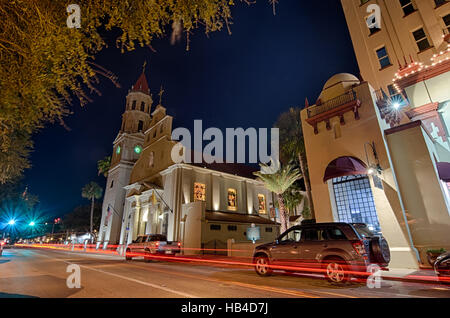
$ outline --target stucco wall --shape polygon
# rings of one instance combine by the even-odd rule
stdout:
[[[388,135],[387,138],[400,189],[415,245],[419,250],[423,259],[425,259],[424,255],[427,248],[450,248],[450,219],[449,212],[440,183],[433,157],[433,143],[426,133],[420,125]]]
[[[354,88],[361,105],[359,112],[360,119],[356,120],[352,110],[344,114],[345,125],[341,125],[337,116],[330,119],[331,130],[327,130],[325,122],[318,123],[319,134],[314,134],[314,128],[306,122],[307,116],[307,109],[301,112],[302,123],[308,162],[316,218],[318,222],[329,222],[338,221],[335,200],[331,182],[325,183],[323,181],[325,171],[330,162],[337,158],[344,156],[355,157],[367,163],[367,159],[372,166],[377,163],[374,157],[372,149],[367,143],[374,143],[382,172],[379,176],[383,184],[383,189],[375,188],[372,178],[370,178],[371,186],[378,217],[382,232],[390,244],[392,257],[391,266],[396,267],[408,267],[413,268],[417,267],[417,260],[411,246],[400,200],[384,137],[382,127],[387,124],[379,118],[373,90],[368,83],[364,83]],[[340,133],[336,134],[334,126],[340,126]]]

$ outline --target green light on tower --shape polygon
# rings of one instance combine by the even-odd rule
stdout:
[[[142,147],[140,145],[136,145],[138,146],[135,146],[134,150],[136,154],[140,154],[142,151]]]
[[[119,145],[116,150],[116,154],[119,155],[121,151],[121,147]]]

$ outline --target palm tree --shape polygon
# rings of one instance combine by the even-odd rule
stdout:
[[[283,160],[288,162],[294,159],[298,161],[304,181],[307,199],[309,206],[310,213],[312,218],[315,218],[314,207],[312,199],[310,180],[307,165],[306,154],[300,114],[301,109],[297,108],[290,108],[290,110],[281,114],[274,127],[279,128],[281,155]]]
[[[264,174],[260,172],[253,173],[264,183],[266,188],[273,193],[277,194],[277,198],[280,214],[281,230],[281,234],[287,230],[288,222],[288,213],[286,209],[285,202],[283,195],[292,185],[296,181],[302,177],[298,169],[294,169],[292,165],[287,165],[274,174]]]
[[[294,212],[297,207],[301,204],[304,199],[304,195],[303,195],[301,190],[295,184],[292,186],[282,195],[285,201],[285,205],[289,215],[293,215]]]
[[[105,177],[107,177],[111,164],[111,156],[108,156],[103,159],[98,161],[97,164],[98,171],[98,175],[102,174]]]
[[[90,233],[92,237],[93,229],[93,219],[94,205],[95,199],[99,199],[101,198],[103,193],[103,189],[96,183],[94,182],[90,182],[82,188],[82,197],[91,200],[91,204],[90,223]]]

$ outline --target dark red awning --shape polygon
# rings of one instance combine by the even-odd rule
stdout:
[[[450,181],[450,163],[446,162],[438,162],[437,165],[437,169],[439,174],[439,178],[443,181],[449,183]]]
[[[367,175],[367,168],[366,164],[362,161],[354,157],[344,156],[346,157],[341,157],[334,160],[330,163],[326,169],[323,181],[326,182],[331,179],[345,176],[356,175]]]

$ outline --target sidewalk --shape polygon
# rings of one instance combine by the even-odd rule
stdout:
[[[432,284],[441,283],[450,284],[450,277],[443,277],[439,278],[435,273],[433,269],[420,269],[418,270],[412,269],[390,268],[389,271],[382,271],[381,276],[384,280],[401,281],[406,282],[425,283]]]

